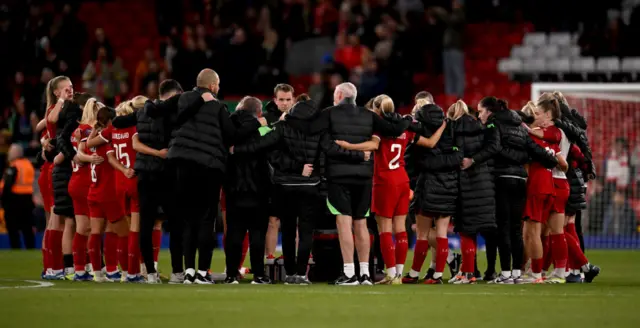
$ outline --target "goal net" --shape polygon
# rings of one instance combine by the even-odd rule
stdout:
[[[593,160],[596,166],[597,178],[587,184],[587,210],[582,212],[581,222],[587,248],[640,248],[640,84],[576,84],[554,83],[533,83],[532,88],[532,100],[536,99],[544,92],[560,91],[566,96],[570,108],[576,108],[588,121],[587,133],[593,154]]]

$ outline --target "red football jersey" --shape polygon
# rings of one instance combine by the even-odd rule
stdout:
[[[47,109],[45,117],[46,123],[46,129],[49,138],[55,138],[56,136],[56,123],[53,123],[48,120],[48,116],[55,106],[55,105],[48,107]]]
[[[81,166],[75,163],[75,161],[71,161],[72,166],[73,170],[72,176],[69,183],[70,188],[82,187],[87,188],[91,185],[91,178],[90,167],[89,163],[85,163],[85,164]],[[71,142],[75,151],[77,152],[79,148],[80,143],[85,142],[92,131],[93,128],[89,125],[85,124],[81,124],[72,135]],[[85,153],[89,154],[91,152],[87,149],[85,149]]]
[[[115,151],[109,143],[90,150],[105,159],[102,163],[96,165],[94,164],[90,164],[91,174],[91,186],[89,191],[88,200],[96,202],[105,202],[117,200],[115,188],[116,188],[115,174],[115,170],[108,162],[107,154]]]
[[[374,184],[395,184],[408,183],[409,179],[405,169],[405,164],[404,157],[407,145],[412,141],[415,135],[412,131],[406,131],[396,138],[390,138],[373,135],[381,139],[378,148],[374,154]]]
[[[534,161],[529,165],[529,176],[527,182],[527,195],[540,194],[555,194],[555,188],[553,182],[552,170],[546,168],[539,163]],[[531,138],[539,145],[554,155],[559,151],[559,144],[552,144],[531,134]]]
[[[114,128],[111,125],[99,133],[100,135],[106,142],[111,142],[116,153],[116,156],[122,165],[128,168],[133,168],[135,163],[136,155],[136,151],[134,151],[132,144],[132,138],[137,133],[135,126],[123,129]]]

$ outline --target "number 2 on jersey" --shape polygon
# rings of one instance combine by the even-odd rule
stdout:
[[[400,144],[391,144],[391,153],[397,153],[390,161],[388,165],[388,166],[390,170],[394,170],[400,167],[399,160],[401,155],[402,147]]]

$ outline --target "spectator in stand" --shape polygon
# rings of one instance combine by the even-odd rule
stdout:
[[[117,57],[114,61],[106,48],[102,47],[98,49],[97,55],[93,60],[88,63],[82,76],[83,82],[83,88],[90,93],[104,100],[105,105],[112,106],[115,104],[115,98],[119,93],[120,82],[127,79],[128,74],[122,66],[121,60]]]
[[[432,9],[439,19],[443,21],[446,25],[443,41],[443,60],[445,79],[445,93],[451,95],[455,95],[461,98],[464,96],[465,82],[464,57],[463,46],[464,48],[464,39],[465,15],[461,0],[452,0],[452,10],[451,14],[441,7],[433,7]]]
[[[105,34],[104,30],[101,28],[97,28],[95,31],[95,40],[92,46],[91,54],[93,58],[97,58],[100,52],[104,51],[106,58],[113,58],[113,49],[108,39]]]
[[[11,117],[9,119],[9,129],[11,132],[11,141],[15,144],[19,145],[24,151],[26,156],[33,156],[39,151],[40,145],[38,135],[33,133],[34,130],[33,123],[25,109],[25,98],[20,98],[14,105],[14,110]]]
[[[640,196],[640,133],[635,133],[635,146],[632,152],[631,151],[631,156],[630,160],[633,171],[632,180],[634,191],[633,195]]]
[[[317,35],[333,35],[337,29],[337,26],[339,14],[336,8],[333,6],[332,1],[328,0],[320,0],[314,11],[314,28],[313,33]]]
[[[35,176],[35,171],[30,161],[24,157],[22,148],[17,144],[12,144],[8,153],[9,167],[4,173],[0,186],[2,197],[2,203],[5,210],[5,217],[11,248],[16,249],[21,249],[20,236],[21,232],[26,249],[31,249],[35,248],[35,240],[33,228],[33,184]]]
[[[369,59],[364,65],[364,70],[360,79],[360,84],[359,86],[361,98],[364,102],[365,101],[383,93],[387,85],[387,81],[386,77],[383,73],[379,71],[378,66],[378,62],[374,59]]]
[[[358,67],[362,66],[363,60],[363,56],[368,55],[369,50],[365,46],[361,45],[359,36],[355,34],[351,34],[347,37],[343,34],[337,36],[336,41],[336,45],[337,47],[334,56],[335,61],[345,66],[350,71]]]
[[[259,91],[268,95],[270,86],[278,83],[279,81],[286,80],[285,73],[283,69],[286,50],[284,40],[281,40],[279,36],[275,30],[270,28],[264,31],[264,39],[262,43],[262,52],[260,60],[263,64],[258,68],[258,72],[256,77],[258,86],[265,86]]]
[[[602,233],[606,235],[612,231],[617,235],[626,230],[628,233],[629,220],[629,216],[633,216],[633,211],[629,215],[630,205],[627,199],[629,193],[630,173],[630,158],[626,139],[622,138],[617,138],[614,143],[613,147],[606,160],[604,194],[605,209]]]
[[[134,78],[133,85],[133,94],[139,94],[139,90],[145,88],[148,77],[149,73],[158,75],[157,74],[159,71],[164,69],[162,61],[157,60],[153,49],[150,48],[145,50],[143,58],[138,62],[135,73]],[[157,75],[155,79],[157,80]]]

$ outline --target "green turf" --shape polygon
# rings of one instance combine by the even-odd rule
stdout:
[[[15,288],[36,285],[25,280],[39,281],[40,265],[40,252],[0,252],[0,327],[147,327],[236,327],[386,327],[507,327],[511,328],[551,326],[564,327],[640,327],[640,321],[640,251],[590,251],[587,256],[602,267],[602,273],[593,284],[557,285],[451,285],[431,286],[423,285],[338,287],[321,284],[310,286],[260,286],[244,285],[234,286],[216,285],[212,286],[97,284],[93,283],[55,282],[53,286],[40,288]],[[214,261],[214,271],[221,271],[223,266],[221,253],[217,252]],[[168,253],[162,252],[161,271],[169,272]]]

